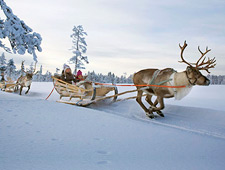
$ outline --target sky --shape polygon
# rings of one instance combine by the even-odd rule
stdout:
[[[8,6],[12,9],[15,14],[37,33],[41,34],[43,40],[41,45],[43,52],[37,52],[38,58],[38,69],[43,64],[43,70],[47,71],[55,72],[56,68],[62,69],[64,63],[69,64],[73,70],[74,65],[68,63],[69,60],[73,55],[70,50],[73,44],[70,36],[74,26],[82,25],[88,36],[86,37],[87,47],[87,55],[90,63],[86,65],[86,69],[82,70],[85,74],[89,71],[106,74],[112,72],[119,76],[125,74],[130,75],[142,69],[151,68],[156,68],[161,69],[171,67],[178,71],[185,71],[186,65],[178,62],[180,59],[180,52],[179,43],[183,44],[186,39],[188,46],[184,52],[185,59],[190,62],[196,62],[200,56],[198,46],[204,51],[207,45],[212,50],[206,55],[211,58],[216,57],[217,63],[216,68],[210,70],[212,74],[221,75],[225,75],[225,0],[129,0],[63,0],[40,0],[36,1],[24,0],[5,0]],[[32,61],[32,56],[28,54],[23,55],[13,54],[5,53],[7,59],[13,58],[19,68],[22,60],[25,60],[25,67],[28,68]],[[6,18],[1,10],[0,17]],[[7,44],[7,39],[2,41]],[[0,53],[5,52],[1,48]],[[204,70],[203,74],[208,74]]]

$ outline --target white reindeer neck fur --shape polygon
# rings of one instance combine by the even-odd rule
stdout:
[[[180,100],[189,94],[192,88],[192,86],[189,82],[185,72],[176,72],[172,74],[171,77],[172,80],[171,83],[173,86],[184,86],[184,85],[187,87],[183,88],[175,88],[174,90],[174,94],[175,100]]]

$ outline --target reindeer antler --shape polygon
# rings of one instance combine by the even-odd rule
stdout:
[[[212,50],[207,48],[209,47],[206,47],[206,51],[204,53],[201,51],[199,46],[198,45],[198,49],[201,54],[202,55],[196,63],[195,66],[196,64],[195,68],[199,70],[204,70],[208,72],[209,73],[210,73],[208,69],[213,68],[214,68],[216,64],[216,60],[215,57],[212,59],[208,58],[208,61],[205,62],[206,57],[203,57],[210,51]],[[201,62],[200,64],[199,65],[200,60]],[[203,58],[202,62],[201,60]]]
[[[182,61],[178,61],[181,63],[185,63],[192,67],[191,63],[188,62],[184,59],[183,54],[184,51],[187,46],[186,40],[185,39],[184,44],[182,47],[179,43],[179,46],[181,50],[181,57]]]
[[[182,61],[178,61],[181,63],[185,63],[192,67],[194,67],[193,65],[195,65],[195,67],[197,70],[204,70],[208,72],[209,73],[210,73],[209,70],[210,68],[214,68],[216,64],[216,60],[215,57],[212,59],[208,58],[208,61],[204,61],[206,60],[206,57],[203,57],[210,51],[212,50],[207,48],[209,47],[206,47],[206,51],[204,52],[201,51],[199,46],[198,45],[198,49],[201,54],[201,56],[196,63],[190,63],[186,61],[183,57],[183,54],[184,50],[187,46],[186,40],[185,42],[184,40],[184,44],[182,47],[179,43],[179,46],[181,50],[181,57]],[[200,62],[201,60],[201,64]]]

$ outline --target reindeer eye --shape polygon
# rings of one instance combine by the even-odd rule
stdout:
[[[191,73],[193,70],[190,68],[187,69],[188,73]]]

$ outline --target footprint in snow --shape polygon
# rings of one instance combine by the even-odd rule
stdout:
[[[105,165],[110,163],[111,162],[107,160],[103,160],[96,163],[99,165]]]
[[[54,138],[50,139],[53,141],[57,141],[59,139]]]
[[[94,138],[94,140],[99,141],[103,141],[103,139],[101,138]]]
[[[32,123],[28,122],[25,122],[26,125],[28,125],[32,126]]]
[[[100,150],[96,152],[99,154],[104,155],[110,155],[111,153],[107,151]]]

